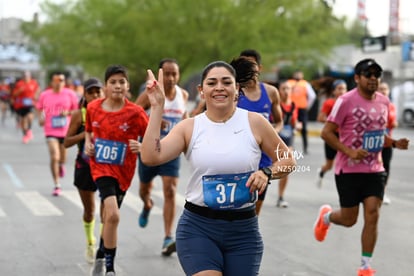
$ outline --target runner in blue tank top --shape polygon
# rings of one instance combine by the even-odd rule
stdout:
[[[270,120],[270,116],[272,103],[269,98],[263,83],[259,82],[261,95],[258,101],[253,101],[249,99],[246,95],[239,96],[238,102],[237,106],[244,109],[262,114],[267,120]],[[270,158],[266,154],[262,152],[261,159],[259,165],[260,168],[270,166],[272,162]]]
[[[241,52],[238,59],[233,60],[231,64],[235,69],[238,76],[244,74],[243,69],[243,61],[239,62],[242,59],[246,59],[257,64],[257,72],[253,78],[245,78],[249,79],[246,83],[242,84],[241,93],[238,100],[238,107],[262,114],[268,121],[272,117],[277,132],[281,129],[283,124],[281,119],[282,113],[280,106],[280,97],[279,92],[276,87],[259,81],[259,76],[261,68],[261,55],[255,50],[249,49]],[[264,168],[269,166],[273,162],[266,154],[262,153],[261,159],[259,164],[259,168]],[[259,215],[266,194],[267,188],[259,197],[256,203],[256,213]]]

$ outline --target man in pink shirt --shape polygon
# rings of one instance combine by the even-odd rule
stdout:
[[[321,136],[329,145],[338,151],[335,162],[335,179],[341,208],[333,211],[330,205],[324,205],[320,208],[318,216],[314,226],[314,236],[321,243],[325,238],[331,223],[347,227],[351,227],[357,222],[360,202],[363,206],[364,225],[361,238],[362,248],[362,264],[358,271],[358,276],[372,276],[376,272],[371,268],[370,263],[377,239],[377,231],[380,207],[383,199],[386,176],[381,156],[382,148],[387,145],[391,145],[396,148],[407,149],[409,141],[405,138],[394,140],[386,134],[389,105],[389,99],[377,91],[382,73],[382,67],[372,59],[364,59],[357,63],[354,70],[354,77],[357,87],[338,98],[323,128]],[[339,138],[334,134],[339,127]]]
[[[66,160],[66,150],[63,144],[64,138],[68,129],[72,112],[78,109],[78,99],[74,91],[64,87],[65,85],[65,75],[61,73],[54,73],[52,76],[51,87],[41,93],[36,106],[39,113],[39,124],[43,126],[50,156],[50,167],[54,183],[53,195],[58,197],[61,193],[61,188],[59,182],[59,177],[63,177],[65,173],[65,169],[64,164]]]

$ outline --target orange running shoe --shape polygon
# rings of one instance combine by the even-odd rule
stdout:
[[[318,241],[322,242],[325,238],[329,229],[330,225],[326,225],[324,222],[324,215],[328,212],[332,211],[332,207],[329,205],[324,205],[320,207],[319,211],[318,216],[314,224],[314,235],[317,241]]]
[[[360,268],[358,271],[358,272],[357,276],[374,276],[374,275],[376,271],[370,268],[368,269],[364,269]]]

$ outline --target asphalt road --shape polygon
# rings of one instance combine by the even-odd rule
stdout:
[[[22,144],[20,132],[16,129],[14,120],[10,118],[0,127],[0,275],[89,275],[90,265],[83,259],[85,241],[81,219],[82,211],[77,191],[72,184],[73,166],[76,149],[72,147],[68,152],[67,175],[62,180],[63,192],[61,197],[51,196],[53,186],[48,166],[48,153],[41,129],[35,123],[34,130],[35,139],[28,144]],[[338,202],[332,171],[328,173],[320,190],[315,185],[317,169],[323,162],[323,144],[317,133],[321,125],[313,122],[308,155],[300,155],[298,172],[291,174],[285,197],[290,205],[285,209],[276,208],[277,190],[277,180],[270,186],[259,220],[265,246],[260,275],[271,276],[342,276],[355,275],[360,262],[360,235],[362,224],[362,216],[353,228],[332,226],[325,241],[321,243],[314,241],[312,227],[320,205],[328,203],[337,208]],[[412,145],[408,151],[395,151],[391,169],[392,173],[387,193],[393,202],[382,208],[379,229],[379,236],[372,264],[377,271],[377,276],[413,276],[412,260],[414,245],[412,234],[414,230],[413,212],[414,208],[413,164],[414,160],[414,149]],[[137,195],[138,181],[136,176],[122,207],[116,263],[117,275],[145,275],[151,276],[166,275],[184,275],[175,254],[167,258],[160,255],[163,236],[162,209],[162,193],[159,177],[153,195],[155,203],[147,229],[138,228],[137,217],[143,205]],[[177,215],[182,212],[184,188],[190,173],[186,162],[183,157],[180,183],[178,189]],[[405,136],[414,141],[414,129],[396,129],[395,137]],[[299,136],[296,140],[296,151],[301,152]]]

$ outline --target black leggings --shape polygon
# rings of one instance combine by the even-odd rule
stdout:
[[[382,156],[383,164],[386,174],[386,178],[385,183],[386,185],[389,177],[390,171],[390,165],[392,157],[393,149],[390,147],[384,147],[382,150]]]
[[[298,109],[298,121],[302,122],[302,126],[301,133],[303,144],[303,150],[306,154],[307,153],[308,145],[308,134],[307,129],[308,113],[307,109]]]

